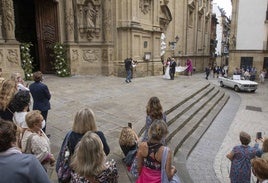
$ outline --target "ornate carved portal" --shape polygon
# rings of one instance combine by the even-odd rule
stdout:
[[[83,0],[85,1],[78,0],[77,4],[77,8],[78,12],[77,11],[78,23],[78,27],[80,35],[81,38],[85,38],[89,41],[96,37],[98,38],[100,35],[100,17],[101,11],[100,7],[101,3],[99,0],[93,0],[95,1],[89,0]]]

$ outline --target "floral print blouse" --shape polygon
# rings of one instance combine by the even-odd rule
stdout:
[[[118,171],[114,162],[107,162],[107,169],[103,170],[99,175],[95,177],[95,181],[93,182],[91,182],[84,177],[79,176],[77,173],[73,172],[72,171],[71,183],[117,183],[118,181]]]

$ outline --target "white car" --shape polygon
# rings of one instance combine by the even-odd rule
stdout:
[[[225,77],[219,77],[218,80],[220,84],[221,88],[222,87],[226,86],[232,88],[237,92],[240,91],[244,91],[255,92],[258,86],[258,83],[253,81],[248,80],[244,80],[240,78],[240,75],[233,75],[233,76],[229,78]]]

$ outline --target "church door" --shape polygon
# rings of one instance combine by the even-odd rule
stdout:
[[[52,64],[54,60],[53,54],[53,50],[52,48],[55,43],[59,41],[58,24],[57,4],[55,1],[51,0],[35,0],[36,26],[37,36],[38,48],[40,64],[40,70],[44,73],[54,73],[52,66]]]

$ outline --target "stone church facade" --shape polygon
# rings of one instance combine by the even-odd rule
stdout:
[[[190,0],[186,1],[168,0],[53,0],[0,0],[0,67],[6,76],[13,72],[23,72],[21,68],[20,51],[20,43],[27,42],[31,42],[33,45],[31,53],[34,60],[33,64],[36,70],[40,70],[44,73],[53,73],[52,64],[53,60],[52,45],[57,42],[61,42],[67,46],[67,55],[72,75],[106,75],[125,76],[124,60],[129,57],[139,62],[134,72],[135,77],[142,77],[162,74],[162,65],[160,52],[161,36],[163,32],[166,36],[165,42],[167,47],[162,58],[163,60],[172,55],[182,66],[187,58],[192,58],[195,69],[202,70],[208,64],[210,57],[210,38],[211,4],[211,0]]]

